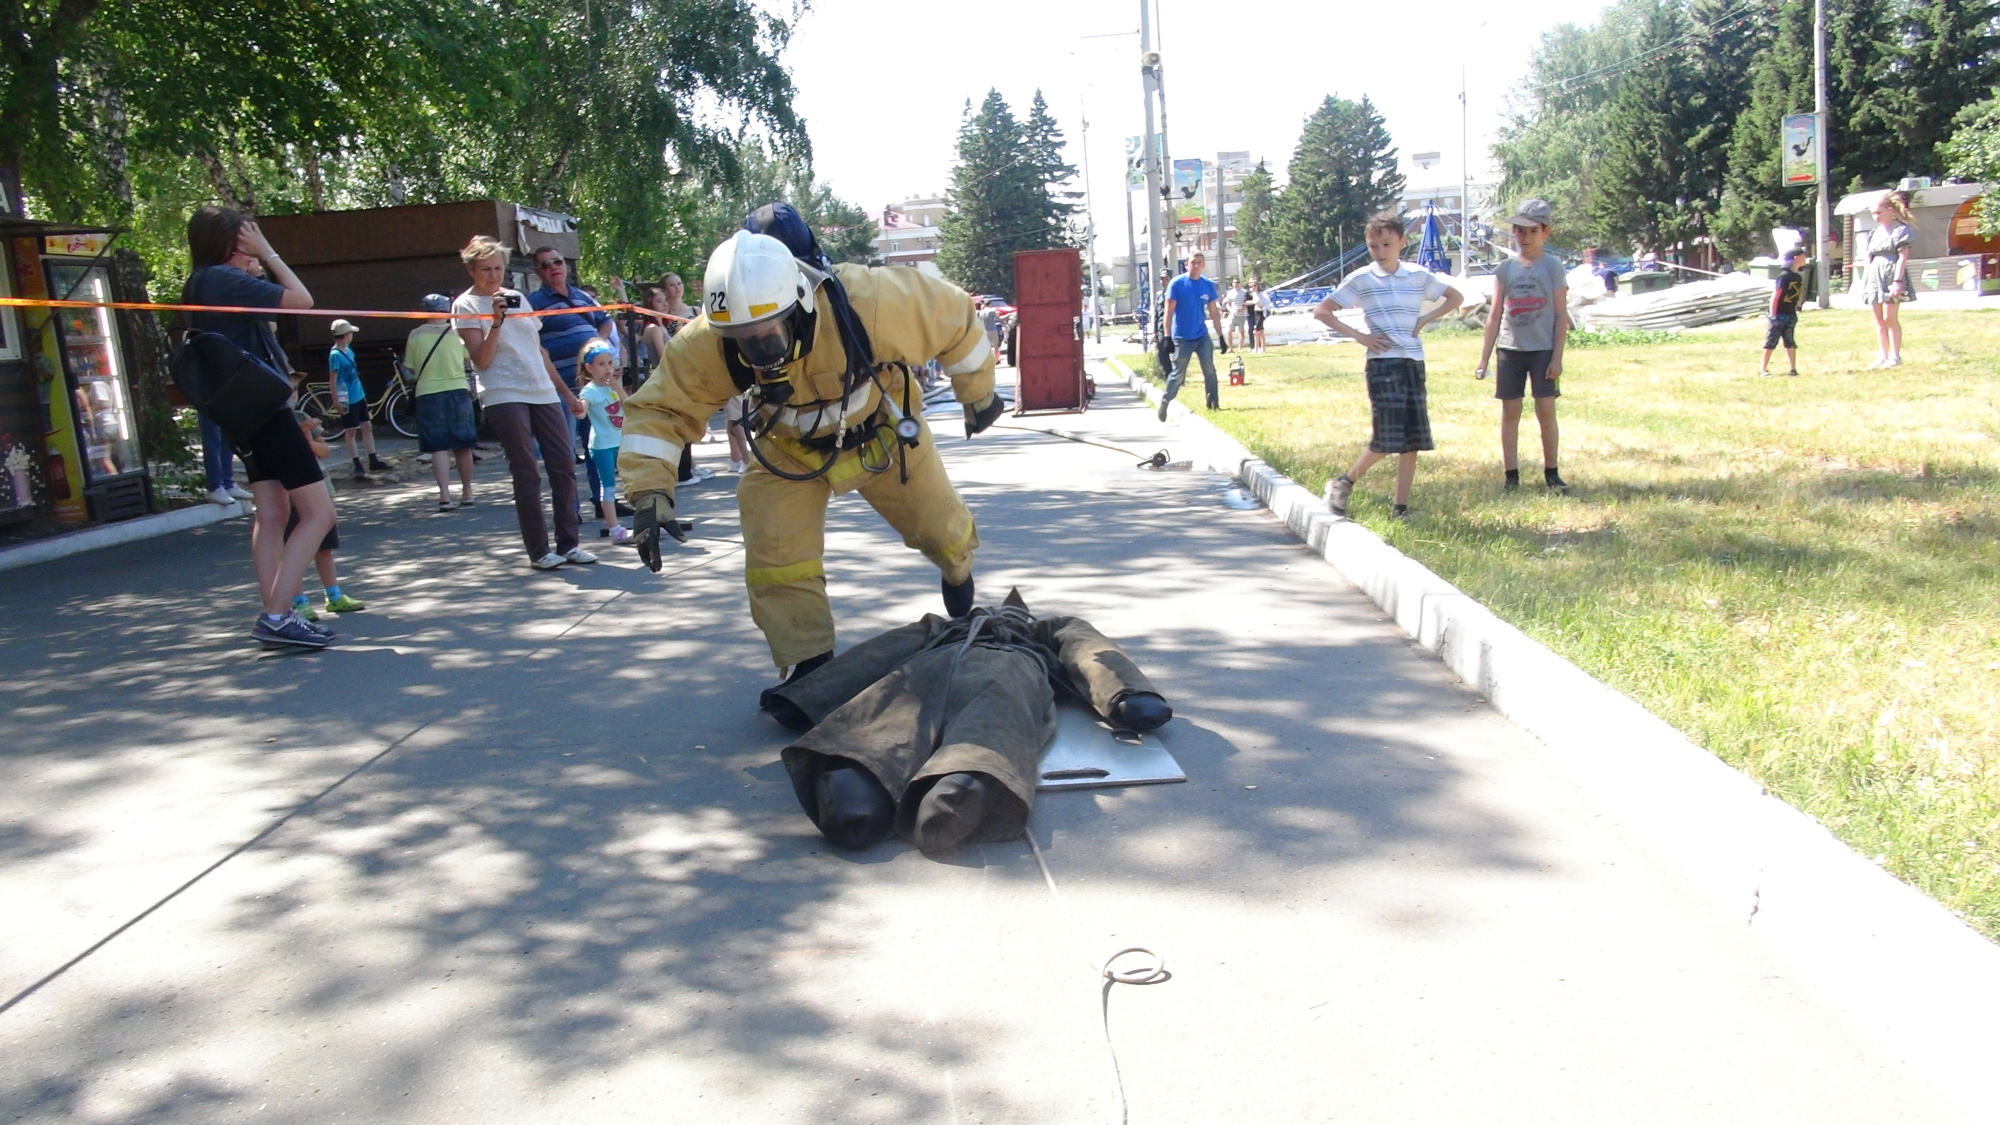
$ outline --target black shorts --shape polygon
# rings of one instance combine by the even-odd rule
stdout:
[[[1788,349],[1796,349],[1795,331],[1798,320],[1797,314],[1781,314],[1767,317],[1767,334],[1764,344],[1764,350],[1769,351],[1782,346]]]
[[[356,400],[348,403],[343,410],[341,416],[341,425],[345,428],[354,429],[370,422],[367,404],[363,401]]]
[[[240,452],[245,462],[250,482],[277,481],[288,491],[319,483],[326,478],[292,409],[281,409],[252,436]]]
[[[1497,353],[1496,398],[1505,401],[1519,401],[1532,381],[1532,397],[1539,399],[1560,397],[1560,392],[1556,382],[1548,378],[1548,370],[1552,361],[1553,350],[1521,351],[1500,348]]]
[[[1252,332],[1264,330],[1267,315],[1264,311],[1258,310],[1252,310],[1250,320],[1250,325]]]
[[[1397,454],[1433,450],[1434,446],[1427,409],[1427,392],[1424,361],[1407,358],[1368,358],[1364,370],[1371,407],[1372,432],[1369,450],[1376,453]]]
[[[327,532],[318,549],[322,551],[330,551],[337,550],[340,544],[337,521]],[[295,507],[289,517],[285,533],[286,539],[295,531],[301,519]]]

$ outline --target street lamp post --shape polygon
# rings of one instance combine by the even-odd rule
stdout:
[[[1141,160],[1145,172],[1149,245],[1149,258],[1145,281],[1149,295],[1147,321],[1142,337],[1150,342],[1154,336],[1154,323],[1160,301],[1156,280],[1161,270],[1162,232],[1160,220],[1161,171],[1158,166],[1155,130],[1155,96],[1159,86],[1159,56],[1151,48],[1150,0],[1140,0],[1140,55],[1144,109],[1144,132],[1141,138]]]
[[[1814,267],[1818,307],[1823,310],[1829,308],[1831,279],[1828,252],[1829,229],[1831,224],[1830,171],[1827,165],[1827,147],[1828,113],[1825,50],[1824,0],[1815,0],[1813,29],[1814,49],[1815,118],[1814,147],[1819,181],[1816,187]]]
[[[1094,260],[1095,248],[1094,212],[1091,206],[1091,183],[1088,141],[1088,126],[1087,107],[1080,96],[1080,109],[1082,116],[1081,138],[1083,150],[1083,169],[1085,184],[1086,239],[1085,266],[1089,275],[1089,286],[1091,318],[1095,326],[1097,343],[1102,343],[1102,328],[1098,278]]]

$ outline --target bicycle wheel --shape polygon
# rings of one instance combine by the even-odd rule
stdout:
[[[391,388],[383,403],[383,415],[395,431],[406,438],[417,438],[414,400],[400,384]]]
[[[329,442],[337,441],[344,433],[346,427],[342,414],[334,409],[330,385],[306,383],[300,399],[300,406],[309,417],[319,420],[322,425],[320,436],[322,440]]]

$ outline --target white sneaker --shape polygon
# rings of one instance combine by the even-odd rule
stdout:
[[[231,484],[225,490],[229,496],[241,501],[249,501],[253,499],[253,493],[237,484]]]
[[[595,564],[598,560],[596,555],[582,547],[578,546],[560,556],[554,556],[561,560],[574,564]]]
[[[539,570],[554,570],[563,564],[566,556],[551,552],[531,562],[532,567]]]
[[[749,467],[748,462],[744,461],[730,461],[730,471],[739,475],[747,472]]]
[[[210,502],[223,506],[230,506],[236,503],[235,498],[225,489],[219,488],[208,493],[207,497]]]

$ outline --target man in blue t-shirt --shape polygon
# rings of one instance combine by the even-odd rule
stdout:
[[[557,313],[540,318],[540,341],[562,382],[573,390],[578,384],[578,361],[581,351],[591,340],[608,337],[613,322],[608,314],[601,311],[582,313]],[[559,250],[544,245],[534,251],[534,265],[542,287],[528,294],[528,304],[537,311],[555,308],[592,308],[599,303],[589,294],[569,284],[568,265]],[[599,481],[595,464],[582,454],[588,447],[588,417],[575,419],[576,439],[571,445],[585,466],[592,497],[599,495]]]
[[[1158,408],[1159,420],[1165,422],[1169,403],[1179,394],[1192,360],[1198,356],[1203,372],[1207,409],[1219,409],[1219,390],[1208,324],[1213,323],[1216,337],[1223,337],[1217,286],[1204,277],[1205,255],[1196,251],[1189,260],[1187,272],[1174,279],[1166,288],[1164,314],[1174,345],[1173,371]]]

